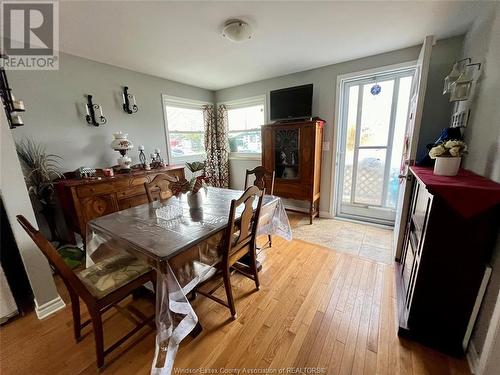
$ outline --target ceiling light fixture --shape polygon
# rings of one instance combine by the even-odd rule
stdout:
[[[222,32],[222,36],[234,42],[241,42],[250,39],[252,36],[252,30],[251,26],[247,23],[241,20],[237,19],[233,19],[226,21]]]

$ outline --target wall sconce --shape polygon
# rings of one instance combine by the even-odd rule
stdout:
[[[123,90],[123,108],[126,113],[130,114],[135,113],[138,111],[138,107],[136,104],[135,96],[131,94],[128,93],[128,88],[126,85]],[[129,106],[132,104],[132,107]]]
[[[481,67],[481,63],[475,63],[473,64],[467,64],[464,70],[457,80],[452,84],[451,90],[450,101],[459,101],[468,100],[472,95],[472,88],[474,83],[478,78]]]
[[[100,125],[106,124],[107,120],[104,116],[102,111],[102,107],[100,105],[92,103],[92,95],[87,95],[86,113],[86,119],[87,123],[96,126],[96,127]],[[100,115],[96,117],[96,111],[99,111]]]
[[[471,64],[471,58],[465,58],[455,62],[453,66],[452,71],[445,77],[444,82],[443,95],[451,92],[453,83],[457,80],[464,71],[466,64],[467,63]]]
[[[7,117],[10,129],[16,128],[16,127],[24,125],[22,117],[16,112],[25,112],[25,106],[23,101],[15,99],[13,93],[12,95],[12,90],[9,86],[6,73],[4,68],[0,66],[0,93],[5,110],[6,116]],[[0,58],[5,58],[8,56],[0,55]]]

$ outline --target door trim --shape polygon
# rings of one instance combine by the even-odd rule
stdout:
[[[412,60],[406,62],[395,64],[354,72],[338,75],[336,82],[335,98],[334,121],[334,132],[333,136],[335,148],[332,147],[331,159],[332,171],[330,181],[330,192],[329,197],[330,203],[328,211],[331,217],[338,217],[337,206],[337,202],[340,193],[336,187],[336,182],[340,176],[341,172],[339,166],[340,159],[339,152],[341,146],[340,129],[342,122],[340,107],[341,109],[344,101],[341,94],[342,90],[342,86],[345,81],[354,79],[367,77],[385,72],[396,71],[415,68],[417,64],[417,60]]]
[[[416,92],[412,92],[416,100],[410,99],[410,115],[415,117],[409,119],[413,121],[412,136],[407,145],[407,155],[406,160],[408,163],[402,172],[403,175],[406,171],[407,176],[411,176],[409,169],[411,162],[415,160],[420,134],[422,114],[425,101],[432,50],[435,40],[433,34],[425,37],[417,60],[416,71],[418,78],[413,82],[417,88]],[[393,245],[396,259],[400,258],[403,244],[404,234],[406,230],[407,220],[407,216],[409,212],[410,199],[414,178],[405,181],[404,178],[399,188],[398,199],[396,205],[396,215],[394,227],[394,234]],[[408,118],[406,127],[408,128]],[[405,129],[405,134],[409,131]]]
[[[495,358],[497,358],[500,350],[500,291],[499,291],[486,335],[486,336],[481,353],[476,350],[473,340],[471,338],[466,355],[472,373],[476,375],[489,375],[493,372],[489,372],[495,365]]]

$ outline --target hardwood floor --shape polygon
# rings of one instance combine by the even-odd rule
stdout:
[[[233,322],[227,309],[206,298],[199,297],[192,303],[204,329],[196,339],[189,338],[181,345],[175,364],[177,369],[215,369],[261,368],[277,369],[313,367],[322,369],[321,374],[446,374],[455,375],[470,374],[466,361],[449,357],[415,343],[398,338],[396,317],[393,267],[344,253],[340,253],[300,241],[288,242],[273,236],[273,248],[264,250],[260,256],[263,266],[260,276],[262,290],[255,292],[252,280],[235,275],[233,283],[238,319]],[[77,345],[73,339],[71,309],[68,307],[43,321],[39,321],[33,312],[10,323],[0,329],[0,368],[2,374],[96,374],[93,334],[88,327],[84,329],[85,338]],[[108,359],[103,374],[149,374],[153,353],[154,333],[146,327],[140,338],[134,342],[127,342]],[[133,323],[113,309],[105,313],[104,332],[106,342],[111,342],[129,329]],[[154,307],[146,299],[126,300],[122,307],[137,308],[149,314]],[[58,286],[65,301],[70,301],[59,280]],[[222,288],[217,293],[224,296]]]

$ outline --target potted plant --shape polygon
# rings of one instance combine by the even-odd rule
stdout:
[[[429,156],[433,159],[435,159],[434,171],[433,173],[437,175],[449,176],[453,176],[457,175],[460,165],[462,155],[467,152],[467,147],[466,143],[460,140],[449,140],[433,147],[429,152]]]
[[[60,239],[57,233],[55,215],[56,209],[54,179],[63,177],[59,171],[60,163],[59,165],[60,156],[53,154],[47,154],[45,149],[42,145],[36,144],[32,139],[26,139],[16,144],[16,149],[19,160],[20,160],[29,194],[41,207],[40,212],[44,217],[48,225],[50,232],[52,241],[56,241]]]
[[[205,166],[205,162],[193,162],[191,163],[186,163],[187,168],[188,168],[194,176],[188,181],[187,179],[183,178],[175,182],[171,183],[170,187],[174,195],[178,196],[181,194],[187,193],[187,200],[189,207],[193,209],[197,209],[201,207],[203,199],[200,191],[202,188],[206,191],[206,184],[208,180],[204,172]],[[201,174],[197,175],[199,172],[203,172]]]

